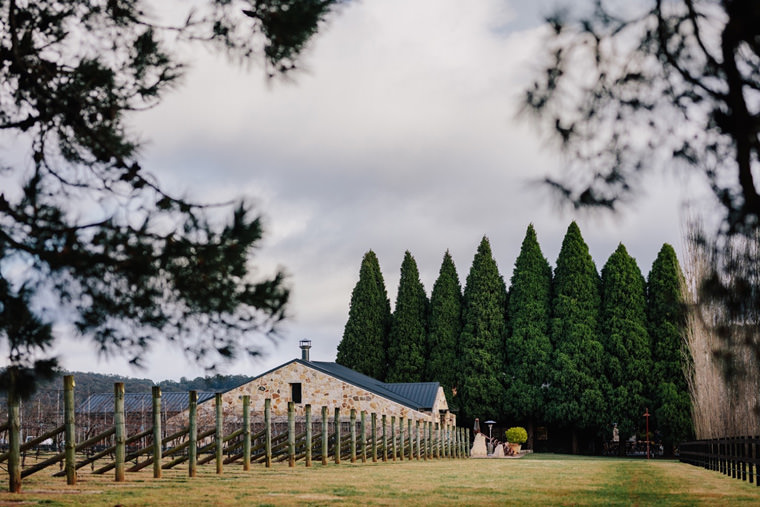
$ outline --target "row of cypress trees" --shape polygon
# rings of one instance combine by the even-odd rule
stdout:
[[[575,221],[567,229],[554,271],[542,253],[533,226],[529,226],[507,290],[486,237],[480,242],[463,291],[452,258],[447,251],[428,301],[415,261],[408,251],[404,255],[395,309],[391,309],[377,257],[371,250],[363,258],[358,282],[352,294],[349,316],[337,356],[337,362],[387,382],[439,381],[444,388],[449,401],[468,424],[476,417],[529,426],[548,425],[572,431],[574,450],[579,432],[607,438],[615,421],[623,438],[638,432],[646,408],[652,413],[651,428],[657,427],[666,443],[676,443],[691,436],[690,402],[682,365],[686,358],[682,343],[684,320],[682,275],[673,247],[663,244],[646,281],[635,261],[621,244],[607,261],[600,276]]]

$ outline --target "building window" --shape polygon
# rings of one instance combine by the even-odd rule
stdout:
[[[291,391],[291,400],[295,403],[302,403],[302,383],[290,383]]]

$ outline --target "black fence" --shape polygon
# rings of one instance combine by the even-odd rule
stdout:
[[[758,479],[758,466],[760,462],[758,455],[760,448],[760,436],[747,436],[693,441],[682,443],[679,448],[680,452],[680,461],[689,464],[720,472],[730,477],[751,482],[760,487]]]

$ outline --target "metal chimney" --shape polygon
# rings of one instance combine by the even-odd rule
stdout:
[[[311,347],[311,340],[307,339],[303,339],[299,341],[299,347],[301,348],[302,352],[301,359],[308,362],[310,361],[309,354],[309,350]]]

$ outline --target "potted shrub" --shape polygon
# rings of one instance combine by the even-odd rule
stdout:
[[[528,437],[527,432],[523,427],[512,427],[507,430],[505,436],[510,448],[512,449],[515,454],[520,452],[522,444],[526,442]]]

